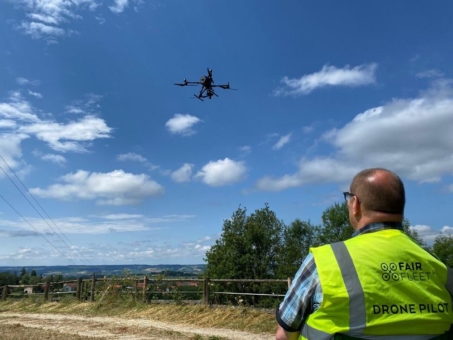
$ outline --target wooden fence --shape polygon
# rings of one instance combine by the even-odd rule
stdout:
[[[283,297],[285,294],[272,294],[222,291],[211,291],[212,284],[217,283],[286,283],[289,289],[291,282],[291,277],[285,280],[279,279],[211,279],[207,278],[203,279],[191,279],[187,278],[183,279],[151,279],[146,276],[142,279],[129,279],[129,281],[134,283],[127,294],[131,294],[134,300],[140,299],[147,303],[149,294],[162,294],[165,292],[159,291],[150,291],[150,283],[179,282],[197,282],[202,284],[202,290],[195,292],[180,291],[177,293],[186,294],[191,294],[195,293],[202,294],[202,301],[205,305],[210,303],[210,296],[215,295],[261,296],[276,297]],[[49,295],[71,294],[75,296],[78,301],[87,300],[94,302],[96,293],[96,282],[123,282],[127,279],[116,278],[118,279],[106,278],[96,278],[94,274],[91,279],[86,279],[79,278],[75,280],[56,282],[39,283],[35,285],[7,285],[0,287],[2,290],[2,301],[6,300],[8,296],[18,296],[9,291],[16,288],[44,288],[44,293],[33,293],[33,295],[44,295],[44,301],[49,301]],[[50,287],[58,285],[61,286],[65,284],[76,284],[76,291],[66,292],[52,292]],[[109,285],[103,292],[102,298],[113,285]]]

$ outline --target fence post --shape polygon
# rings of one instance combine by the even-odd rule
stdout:
[[[8,287],[6,284],[3,288],[2,297],[2,301],[5,301],[7,297],[8,293]]]
[[[292,278],[290,277],[287,278],[288,290],[290,287],[292,282]]]
[[[50,282],[49,281],[45,283],[44,299],[46,301],[48,301],[48,295],[50,286]]]
[[[95,284],[96,282],[95,273],[93,273],[92,281],[91,292],[90,301],[93,302],[95,301],[95,295],[94,297],[95,291]]]
[[[209,304],[209,296],[210,292],[209,285],[209,278],[205,278],[203,285],[203,296],[204,304],[207,305]]]
[[[136,279],[134,279],[134,292],[133,297],[134,303],[137,299],[138,289],[138,280]]]
[[[79,302],[81,299],[81,278],[78,278],[77,281],[76,294],[76,298]]]
[[[143,302],[146,303],[147,301],[147,283],[148,279],[146,275],[144,277],[143,297]]]

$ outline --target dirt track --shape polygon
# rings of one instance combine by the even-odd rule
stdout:
[[[223,329],[201,328],[196,328],[184,325],[166,323],[158,321],[143,319],[126,319],[115,317],[90,317],[70,315],[52,314],[37,314],[23,313],[25,314],[4,312],[0,314],[0,331],[5,327],[11,327],[12,325],[43,330],[47,331],[56,332],[67,335],[78,335],[83,337],[94,338],[134,340],[157,339],[165,340],[184,339],[207,339],[216,337],[220,339],[245,340],[268,340],[275,339],[275,337],[267,334],[259,335],[251,333]],[[26,339],[31,337],[25,337],[16,339]]]

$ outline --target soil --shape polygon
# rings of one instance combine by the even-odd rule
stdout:
[[[239,340],[268,340],[275,339],[275,335],[265,334],[257,334],[225,329],[199,328],[146,319],[129,319],[114,317],[89,317],[73,315],[18,313],[2,312],[0,316],[0,339],[50,339],[54,340],[73,339],[96,339],[100,338],[109,339],[136,340],[154,339],[167,340],[182,339],[203,340],[222,340],[226,339]]]

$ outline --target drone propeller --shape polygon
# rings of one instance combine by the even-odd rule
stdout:
[[[217,87],[219,87],[223,89],[232,90],[239,90],[237,89],[230,88],[230,85],[228,81],[227,85],[217,85]]]
[[[212,69],[207,68],[208,76],[211,80],[212,83],[214,83],[214,81],[212,77]]]

